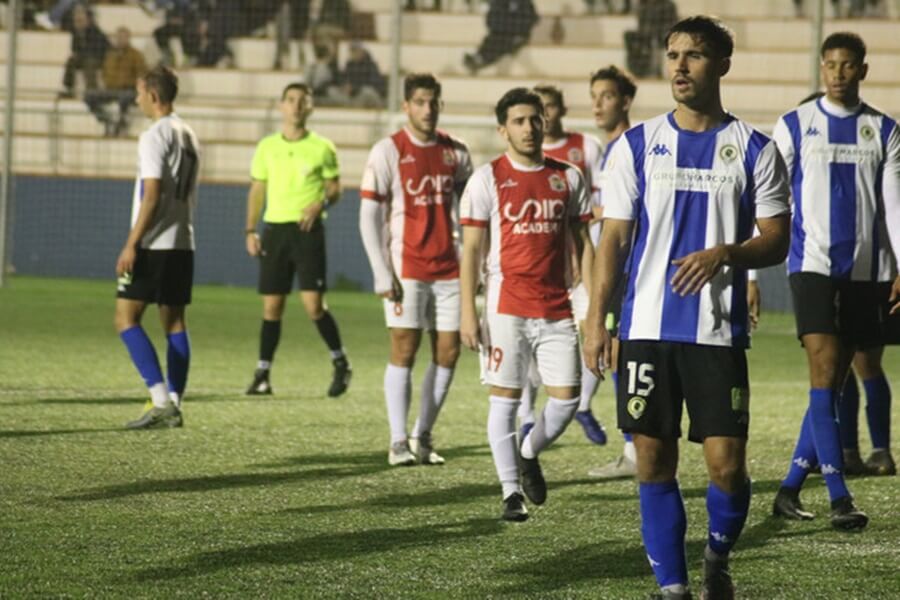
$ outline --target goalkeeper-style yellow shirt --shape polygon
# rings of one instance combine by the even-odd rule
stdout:
[[[304,137],[295,141],[287,141],[280,132],[265,137],[257,145],[251,167],[251,177],[255,180],[266,182],[266,202],[263,220],[269,223],[299,222],[303,211],[307,206],[324,199],[324,180],[340,177],[335,145],[329,140],[309,130]]]

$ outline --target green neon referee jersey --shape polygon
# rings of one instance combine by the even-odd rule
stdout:
[[[324,199],[324,180],[340,177],[335,145],[329,140],[309,131],[304,137],[295,141],[286,141],[280,132],[265,137],[257,145],[251,167],[251,177],[255,180],[266,181],[266,205],[263,220],[269,223],[299,222],[303,211],[307,206]]]

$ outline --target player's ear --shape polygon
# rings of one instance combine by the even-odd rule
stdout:
[[[720,60],[719,72],[719,76],[722,77],[726,75],[730,71],[731,63],[731,58],[724,58]]]
[[[861,81],[865,80],[866,77],[868,72],[868,64],[864,62],[861,66],[861,75],[859,79]]]
[[[623,96],[622,111],[626,114],[630,109],[634,100],[633,96]]]

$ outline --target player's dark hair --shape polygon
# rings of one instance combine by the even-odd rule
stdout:
[[[860,65],[865,62],[866,52],[866,45],[860,36],[851,32],[835,32],[828,36],[824,41],[821,48],[820,56],[824,58],[824,55],[827,51],[838,48],[849,50],[853,54]]]
[[[499,125],[505,125],[508,115],[509,108],[516,105],[524,104],[534,106],[537,110],[539,114],[543,114],[543,104],[539,95],[525,87],[518,87],[510,90],[504,94],[495,106],[495,114]]]
[[[675,34],[683,33],[689,35],[693,38],[700,38],[718,58],[731,58],[734,48],[734,33],[717,18],[703,15],[697,15],[680,20],[670,28],[665,38],[665,44],[667,48],[670,38]]]
[[[591,76],[590,84],[600,80],[607,80],[615,82],[620,95],[632,98],[636,96],[637,87],[632,77],[624,71],[613,65],[595,71]]]
[[[431,90],[434,94],[435,99],[440,99],[442,87],[440,83],[434,75],[430,73],[410,73],[404,79],[404,100],[409,101],[417,89],[422,89]]]
[[[143,81],[146,89],[155,93],[159,100],[160,104],[167,105],[171,105],[177,96],[178,92],[178,77],[172,69],[162,65],[157,65],[139,77]]]
[[[553,100],[560,108],[564,114],[566,112],[567,108],[565,104],[563,92],[559,87],[551,84],[538,84],[533,89],[534,92],[540,95],[545,95],[551,97]]]
[[[284,87],[281,97],[281,99],[283,102],[286,98],[289,91],[293,90],[297,90],[303,93],[307,99],[312,99],[312,91],[311,87],[307,84],[302,82],[293,82]]]

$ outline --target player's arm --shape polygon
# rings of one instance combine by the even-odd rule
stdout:
[[[402,302],[402,286],[392,270],[387,254],[387,245],[383,235],[385,219],[385,203],[364,196],[360,202],[359,228],[364,247],[373,273],[375,293],[394,302]]]
[[[751,328],[755,330],[758,326],[761,310],[761,291],[758,282],[758,277],[756,269],[750,269],[748,273],[747,298],[749,316]]]
[[[248,192],[245,228],[246,247],[249,255],[255,257],[261,255],[261,243],[258,235],[256,229],[262,210],[265,201],[266,187],[267,181],[253,179]]]
[[[478,283],[482,252],[482,246],[485,236],[485,228],[478,226],[467,226],[462,226],[463,240],[460,273],[461,312],[460,327],[460,335],[462,344],[473,350],[478,350],[480,336],[475,299]]]
[[[585,221],[576,221],[572,223],[571,232],[575,247],[575,256],[578,257],[582,283],[584,284],[586,290],[590,290],[592,282],[592,274],[594,259],[594,249],[590,239],[589,226],[589,222]]]
[[[611,299],[624,270],[624,265],[630,251],[633,224],[632,220],[606,219],[593,263],[592,278],[589,309],[585,323],[583,351],[586,366],[596,375],[602,378],[604,369],[612,364],[612,344],[605,322],[605,315],[609,312]]]
[[[885,151],[886,157],[882,181],[882,194],[884,203],[887,229],[897,267],[900,269],[900,128],[895,124],[889,136]],[[900,274],[898,274],[893,282],[890,299],[893,304],[890,314],[900,319]]]
[[[738,244],[722,244],[677,258],[671,262],[678,267],[670,282],[674,292],[683,296],[697,293],[726,265],[749,269],[758,269],[778,264],[784,260],[789,250],[790,236],[789,178],[785,163],[774,142],[768,142],[760,152],[753,175],[754,186],[752,192],[756,207],[758,235]]]
[[[131,230],[117,261],[116,272],[118,276],[132,272],[136,256],[136,250],[141,240],[148,230],[159,202],[160,194],[160,179],[154,178],[143,178],[142,183],[143,193],[139,212],[134,225]]]

